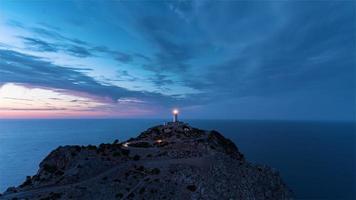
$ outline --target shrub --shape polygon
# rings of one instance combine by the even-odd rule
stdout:
[[[125,149],[121,149],[122,154],[126,156],[128,156],[130,152],[130,150]]]
[[[156,168],[154,168],[153,170],[152,168],[152,172],[151,170],[152,174],[154,174],[156,175],[160,173],[160,169]]]
[[[78,152],[82,151],[81,150],[81,147],[79,146],[74,146],[75,150]]]
[[[27,176],[25,182],[23,182],[20,186],[21,188],[32,184],[31,176]]]
[[[197,187],[194,185],[189,185],[188,184],[187,189],[193,192],[196,191]]]
[[[145,188],[143,186],[139,191],[140,194],[143,194],[145,192]]]
[[[61,176],[65,173],[63,171],[59,170],[58,169],[55,173],[55,175]]]
[[[117,198],[122,198],[123,196],[123,194],[121,193],[119,193],[114,196]]]
[[[52,193],[52,199],[57,199],[61,198],[62,194],[60,193]]]
[[[117,157],[121,155],[120,152],[113,152],[113,154],[111,154],[115,157]]]
[[[136,161],[140,160],[140,156],[139,155],[135,155],[133,158],[134,161]]]
[[[100,147],[98,148],[103,150],[107,148],[109,146],[107,144],[103,143],[102,143],[98,146]]]
[[[92,145],[88,145],[87,149],[88,147],[88,150],[96,150],[98,148],[96,146]]]
[[[53,165],[50,165],[46,163],[46,165],[45,163],[43,167],[44,171],[45,171],[49,173],[53,173],[57,171],[57,166]]]
[[[138,147],[145,148],[152,147],[152,145],[150,143],[146,142],[138,142],[136,143],[131,143],[127,146]]]
[[[136,169],[139,171],[144,171],[144,166],[140,166]]]

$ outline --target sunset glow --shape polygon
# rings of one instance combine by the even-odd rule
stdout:
[[[30,88],[26,86],[19,85],[12,83],[7,83],[0,87],[0,117],[5,118],[79,118],[84,116],[88,118],[115,116],[122,117],[137,116],[135,115],[146,114],[142,110],[129,108],[130,103],[138,101],[127,99],[119,100],[115,103],[111,102],[106,102],[102,100],[93,98],[93,99],[80,96],[71,95],[68,91],[52,90],[48,88]],[[117,113],[109,107],[121,107],[118,105],[126,106],[126,112]]]

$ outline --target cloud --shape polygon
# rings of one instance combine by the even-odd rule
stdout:
[[[90,48],[71,44],[66,44],[64,43],[60,44],[56,43],[51,43],[44,40],[38,39],[36,38],[19,36],[24,42],[24,43],[28,49],[37,51],[42,52],[56,52],[61,51],[65,52],[70,55],[81,58],[94,56],[93,52]],[[79,43],[86,44],[83,42],[77,42]]]
[[[62,40],[69,40],[70,42],[70,39],[62,35],[56,31],[52,30],[42,27],[24,27],[24,29],[27,29],[37,34],[38,35],[51,39]]]
[[[131,91],[121,87],[110,85],[104,85],[86,75],[80,71],[69,68],[62,67],[43,60],[40,58],[9,50],[0,49],[0,85],[11,82],[13,83],[22,84],[28,87],[39,87],[52,88],[53,90],[57,90],[61,92],[67,92],[74,95],[85,96],[96,98],[101,101],[114,102],[121,98],[128,98],[139,99],[146,102],[163,102],[168,104],[174,102],[174,98],[156,93],[152,93],[135,91]]]
[[[5,97],[2,98],[7,99],[21,101],[34,101],[30,99],[19,98]]]
[[[12,111],[59,111],[70,110],[66,108],[1,108],[2,111],[7,111],[5,110]]]
[[[118,76],[119,80],[117,81],[137,81],[138,79],[138,78],[132,75],[126,70],[118,70]]]
[[[105,46],[96,46],[91,49],[96,52],[103,53],[107,54],[111,56],[116,60],[122,63],[128,63],[132,62],[135,56],[138,57],[135,55],[133,55],[126,53],[111,49],[109,47]]]
[[[143,17],[138,20],[139,28],[148,40],[149,40],[157,47],[158,51],[154,53],[154,60],[152,60],[151,64],[146,65],[148,70],[155,71],[161,71],[162,69],[172,71],[185,71],[189,67],[187,62],[194,57],[194,52],[195,46],[182,42],[178,44],[173,37],[175,33],[169,25],[168,27],[169,22],[166,20],[159,19],[155,17]]]
[[[212,46],[220,46],[225,55],[218,60],[213,60],[214,64],[202,64],[198,67],[200,71],[198,76],[191,74],[183,74],[183,82],[188,86],[203,91],[212,102],[217,96],[224,98],[230,98],[250,96],[278,96],[301,90],[307,92],[311,90],[319,90],[323,95],[327,93],[330,97],[339,90],[345,90],[344,95],[351,97],[354,79],[350,72],[354,72],[355,58],[352,54],[355,50],[354,42],[356,38],[351,19],[355,16],[347,3],[325,3],[315,2],[311,4],[299,3],[282,4],[278,3],[270,3],[266,4],[252,3],[230,2],[215,4],[207,7],[210,3],[200,8],[209,9],[214,15],[207,16],[196,8],[200,17],[198,23],[200,27],[204,27],[205,34],[211,37]],[[193,56],[189,52],[187,62],[200,56]],[[188,64],[188,71],[194,71],[192,64]],[[325,12],[330,12],[326,16]],[[283,20],[279,16],[283,16]]]
[[[150,58],[139,53],[131,54],[109,48],[109,47],[101,45],[102,46],[97,46],[76,38],[68,37],[60,33],[61,29],[43,22],[37,24],[41,26],[27,26],[18,21],[14,20],[8,20],[7,23],[8,25],[26,30],[34,33],[38,37],[31,37],[17,36],[24,41],[24,43],[28,49],[37,51],[42,52],[56,52],[61,51],[66,53],[69,55],[81,58],[98,56],[98,53],[105,54],[109,56],[113,59],[121,63],[125,63],[125,64],[133,62],[137,58],[146,61],[150,60]],[[48,42],[48,40],[52,41],[56,41],[55,43],[51,42]]]
[[[97,46],[93,47],[86,42],[81,40],[70,38],[66,38],[66,40],[77,44],[67,43],[62,42],[60,43],[51,43],[44,40],[31,37],[18,36],[23,40],[25,44],[28,49],[43,52],[58,52],[59,50],[65,52],[70,55],[81,58],[97,56],[95,55],[97,52],[109,54],[111,56],[115,59],[123,63],[127,63],[132,62],[133,58],[131,55],[117,51],[111,50],[107,47],[103,46]],[[65,38],[59,34],[55,34],[51,32],[47,33],[47,29],[46,31],[46,35],[59,39],[60,38]],[[43,32],[45,29],[41,29]]]
[[[22,23],[16,20],[10,19],[11,20],[7,20],[6,24],[10,26],[24,29],[25,27],[26,26]]]
[[[90,45],[88,43],[82,40],[75,38],[68,38],[68,40],[79,45]]]
[[[56,52],[58,51],[56,45],[46,42],[42,40],[28,37],[19,37],[23,39],[25,43],[28,47],[30,49],[32,49],[38,51]]]
[[[63,51],[73,56],[82,58],[85,57],[94,56],[95,48],[93,51],[93,47],[86,42],[80,39],[67,37],[58,32],[60,29],[47,24],[42,22],[37,24],[41,26],[26,26],[19,22],[15,20],[8,20],[7,24],[9,25],[29,31],[37,35],[37,37],[29,37],[19,36],[19,38],[23,39],[25,44],[30,49],[38,51],[47,52],[56,52],[59,50]],[[56,41],[56,43],[51,43],[46,40]]]
[[[167,75],[165,75],[161,73],[155,73],[154,76],[149,77],[149,80],[155,84],[158,88],[162,89],[164,86],[165,88],[164,89],[167,90],[167,87],[166,87],[165,86],[173,84],[174,82],[173,80],[169,79],[169,76]]]
[[[137,99],[147,102],[147,100],[170,105],[177,103],[190,106],[214,104],[220,105],[224,112],[229,106],[223,106],[225,100],[229,99],[232,106],[241,99],[256,99],[251,105],[268,98],[272,105],[284,96],[302,96],[306,99],[303,104],[308,101],[318,101],[322,102],[343,99],[354,99],[355,50],[354,7],[350,2],[253,2],[231,1],[218,2],[214,1],[169,1],[164,3],[152,2],[116,2],[112,4],[99,4],[97,11],[105,10],[105,15],[101,13],[93,13],[100,22],[100,27],[92,24],[96,35],[108,34],[108,40],[115,41],[113,45],[101,45],[76,39],[75,33],[70,37],[61,34],[59,30],[45,26],[31,27],[15,21],[8,21],[13,26],[32,31],[35,37],[22,38],[29,48],[50,52],[61,51],[79,58],[88,57],[99,57],[118,62],[117,66],[109,66],[110,71],[118,71],[117,77],[102,77],[108,84],[101,83],[86,74],[87,71],[79,71],[73,68],[64,68],[44,61],[39,58],[13,52],[7,54],[12,57],[0,60],[0,82],[5,79],[46,86],[77,91],[108,97],[115,102],[119,99]],[[163,93],[169,90],[178,94],[167,97],[157,93],[135,92],[109,84],[131,82],[140,83],[140,89],[149,88]],[[116,41],[120,41],[112,38],[122,38],[126,41],[121,44]],[[116,49],[119,45],[125,47],[131,51]],[[45,64],[48,68],[35,68]],[[10,70],[10,61],[14,67]],[[78,21],[84,20],[78,16]],[[150,84],[146,86],[141,82]],[[52,68],[62,69],[57,71]]]
[[[132,55],[138,58],[140,58],[148,62],[151,62],[153,60],[149,57],[139,53],[136,53]]]
[[[115,53],[117,54],[115,58],[115,59],[121,62],[126,63],[132,62],[133,59],[131,55],[125,53],[117,52]]]
[[[39,22],[38,24],[46,28],[51,29],[56,31],[60,31],[62,29],[56,26],[52,25],[51,25],[47,23],[43,22]]]
[[[87,57],[92,56],[92,53],[87,49],[83,47],[75,45],[70,45],[72,46],[69,46],[66,50],[68,53],[74,56],[79,57]]]

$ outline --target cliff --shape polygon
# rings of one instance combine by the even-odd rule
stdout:
[[[1,195],[0,199],[128,199],[241,199],[245,200],[254,199],[291,199],[291,193],[276,171],[266,166],[255,165],[248,162],[233,143],[215,131],[205,131],[191,127],[187,124],[178,122],[153,127],[143,132],[137,137],[121,143],[115,141],[110,144],[102,144],[98,146],[69,146],[59,147],[50,153],[40,164],[37,174],[26,179],[22,185],[10,188]]]

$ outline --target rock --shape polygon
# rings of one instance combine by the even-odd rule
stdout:
[[[4,195],[14,193],[18,192],[17,191],[16,187],[10,187],[2,194]]]
[[[11,187],[3,193],[0,199],[114,199],[241,199],[245,200],[254,199],[292,199],[292,193],[284,183],[276,170],[266,166],[252,164],[246,160],[234,143],[216,131],[206,131],[195,128],[181,122],[177,122],[153,127],[143,132],[137,137],[121,143],[115,141],[109,144],[82,146],[69,146],[59,147],[53,151],[40,163],[38,172],[33,176],[28,176],[22,185],[15,187]]]

